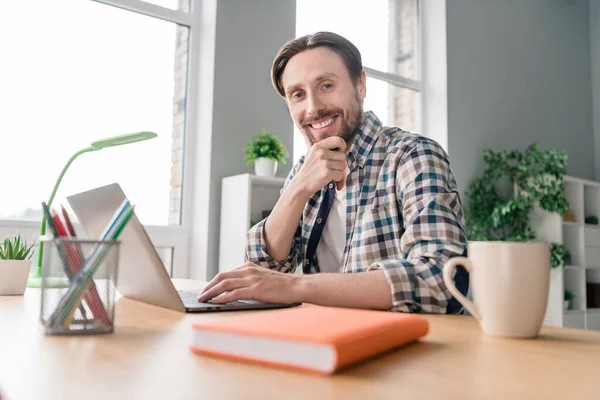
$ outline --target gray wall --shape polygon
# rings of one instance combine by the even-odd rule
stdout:
[[[220,218],[221,181],[223,177],[254,171],[245,165],[243,150],[249,140],[263,128],[278,135],[291,154],[293,142],[293,125],[286,105],[273,88],[270,79],[270,68],[277,51],[285,42],[295,36],[295,0],[218,0],[216,25],[212,140],[211,145],[210,196],[207,259],[207,274],[209,279],[218,271],[219,228]],[[278,169],[278,175],[286,176],[290,167],[290,163]]]
[[[600,180],[600,0],[590,0],[590,33],[591,55],[591,61],[593,100],[593,117],[595,144],[595,152],[596,170],[595,179]]]
[[[448,0],[447,8],[448,151],[462,193],[481,170],[483,164],[481,153],[484,149],[524,148],[535,141],[543,148],[552,147],[566,151],[569,156],[567,174],[587,178],[594,178],[594,138],[592,129],[589,14],[587,0],[577,0],[571,3],[561,0]]]

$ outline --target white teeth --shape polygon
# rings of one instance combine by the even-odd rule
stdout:
[[[312,127],[316,129],[320,129],[330,125],[333,122],[334,118],[330,118],[330,119],[324,121],[318,124],[312,124]]]

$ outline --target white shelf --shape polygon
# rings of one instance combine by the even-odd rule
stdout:
[[[243,174],[248,176],[253,186],[257,186],[274,187],[279,188],[283,187],[285,182],[285,178],[275,177],[265,177],[248,174]]]
[[[583,329],[600,330],[600,308],[586,310],[587,302],[587,282],[600,282],[600,225],[585,224],[585,218],[592,215],[600,218],[600,182],[567,176],[564,180],[564,193],[576,221],[563,221],[561,216],[537,210],[533,212],[530,220],[537,237],[548,242],[563,244],[571,254],[571,265],[558,269],[553,269],[551,273],[551,285],[549,293],[547,312],[544,323],[547,325]],[[565,289],[573,292],[575,296],[573,304],[574,310],[564,310],[563,300]]]
[[[600,182],[576,177],[568,176],[564,176],[564,180],[565,184],[568,183],[573,183],[580,184],[588,186],[596,187],[600,188]]]
[[[563,268],[570,270],[576,270],[578,271],[585,270],[586,267],[585,267],[581,265],[568,265]]]
[[[584,224],[582,225],[586,228],[584,229],[595,230],[600,231],[600,225],[588,224]],[[566,220],[565,223],[567,223]]]
[[[249,173],[232,176],[222,179],[221,196],[220,233],[219,250],[219,272],[228,271],[244,263],[246,235],[252,224],[263,220],[263,212],[272,210],[280,196],[280,191],[285,182],[285,178],[277,177],[260,177]]]
[[[568,315],[581,315],[585,314],[586,310],[578,309],[574,309],[576,310],[565,310],[564,313]]]

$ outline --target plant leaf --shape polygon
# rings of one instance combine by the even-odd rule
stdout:
[[[27,260],[32,257],[34,244],[31,244],[27,250],[26,250],[24,255],[22,259],[25,260]]]
[[[6,240],[8,241],[5,241],[6,249],[6,259],[11,260],[13,260],[13,250],[12,243],[10,240]]]

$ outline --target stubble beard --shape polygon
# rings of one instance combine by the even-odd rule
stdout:
[[[356,135],[358,129],[362,123],[364,115],[364,112],[357,93],[356,95],[350,109],[347,114],[343,109],[331,109],[320,112],[312,121],[324,119],[332,115],[338,115],[341,120],[341,128],[339,136],[345,141],[347,145],[351,145],[353,140]],[[301,122],[300,129],[312,145],[331,136],[337,136],[326,131],[318,140],[311,132],[311,128],[310,128],[307,123]]]

